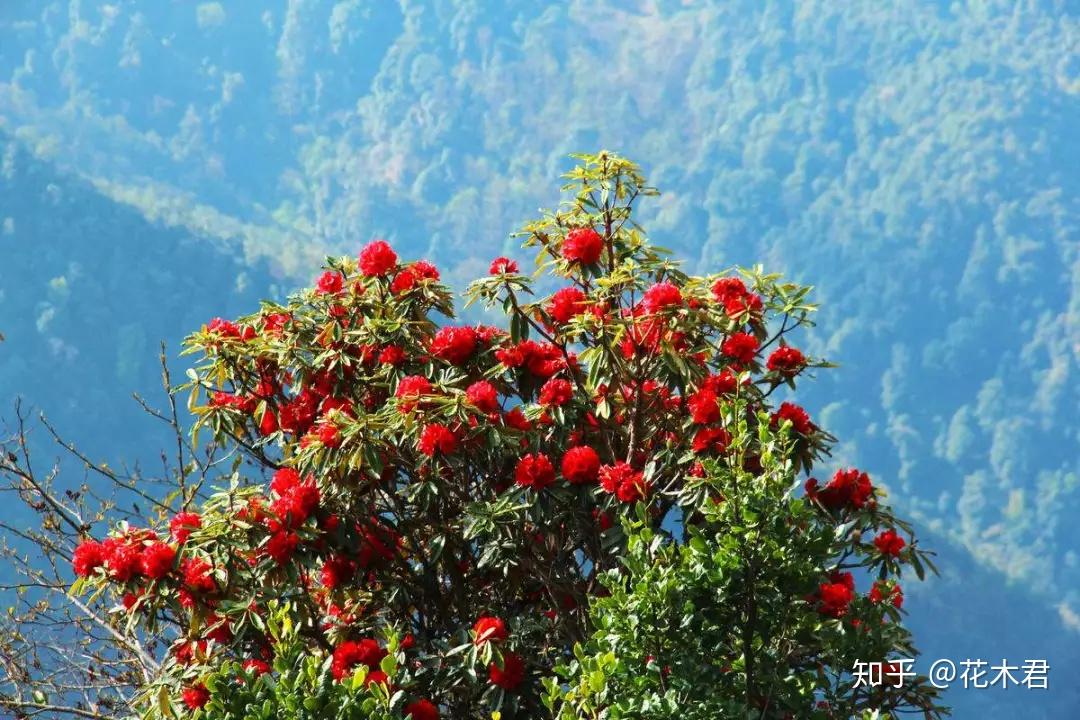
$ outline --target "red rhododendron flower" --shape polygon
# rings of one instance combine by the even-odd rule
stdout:
[[[356,572],[356,566],[354,562],[346,557],[336,556],[325,560],[320,571],[320,580],[322,585],[328,589],[335,589],[350,578]]]
[[[283,530],[279,530],[271,535],[265,546],[265,554],[273,560],[277,565],[284,565],[291,559],[299,543],[299,536],[294,532]]]
[[[270,485],[271,490],[280,496],[283,496],[287,494],[302,482],[299,472],[292,468],[282,468],[274,472]]]
[[[771,423],[778,426],[785,420],[790,421],[794,430],[798,433],[805,436],[811,434],[814,427],[808,415],[804,409],[798,405],[788,402],[783,402],[775,413],[771,414]]]
[[[439,720],[439,713],[437,707],[429,701],[425,699],[420,699],[406,706],[405,709],[406,716],[411,718],[411,720]]]
[[[106,538],[102,543],[105,554],[105,566],[111,578],[120,582],[126,582],[140,572],[141,556],[139,548],[125,538]]]
[[[502,668],[497,662],[492,662],[489,667],[489,681],[494,685],[508,691],[513,691],[525,679],[525,665],[523,659],[514,652],[503,652],[502,657]]]
[[[199,640],[185,641],[181,641],[173,647],[171,651],[177,663],[181,665],[188,665],[195,659],[197,653],[205,655],[208,644],[204,638]]]
[[[481,380],[474,383],[469,386],[466,391],[466,397],[472,405],[483,412],[488,413],[497,412],[500,408],[499,403],[498,392],[494,386],[489,382],[485,380]]]
[[[397,366],[403,363],[406,358],[405,352],[402,348],[395,346],[387,346],[381,350],[378,356],[378,363],[385,365]]]
[[[548,457],[542,453],[530,453],[521,458],[515,469],[515,483],[520,486],[533,489],[539,491],[555,482],[555,470]]]
[[[474,640],[475,646],[480,646],[488,642],[500,642],[505,641],[508,637],[508,631],[505,623],[501,618],[489,616],[483,616],[478,619],[473,626]]]
[[[420,376],[408,376],[401,379],[394,394],[398,401],[398,407],[403,412],[410,412],[417,406],[420,396],[433,394],[433,387],[427,378]]]
[[[433,355],[454,365],[464,364],[473,354],[477,345],[477,337],[476,332],[473,328],[465,326],[463,327],[443,327],[436,334],[432,340],[429,349]]]
[[[596,263],[599,259],[604,246],[604,239],[593,228],[575,228],[568,233],[562,247],[562,255],[566,260],[579,262],[586,265]]]
[[[340,446],[341,442],[341,436],[337,425],[332,422],[327,421],[319,424],[316,431],[319,440],[325,447],[334,448]]]
[[[692,441],[692,448],[693,452],[698,454],[709,453],[721,454],[725,452],[731,440],[731,435],[725,428],[703,428],[696,433]]]
[[[806,359],[798,349],[790,346],[781,346],[772,352],[767,360],[767,366],[768,370],[778,372],[785,375],[793,375],[802,370],[806,363]]]
[[[643,299],[643,304],[647,312],[652,313],[659,312],[669,307],[680,306],[684,303],[680,288],[669,282],[660,282],[652,286],[645,291]]]
[[[378,670],[372,670],[365,676],[364,683],[367,687],[373,684],[388,685],[389,679],[385,672]]]
[[[257,677],[267,673],[271,671],[271,666],[266,662],[262,660],[254,658],[249,658],[243,662],[242,666],[245,671]]]
[[[410,290],[423,280],[438,280],[440,276],[437,268],[432,264],[421,259],[402,269],[395,277],[391,284],[391,293],[400,294]]]
[[[267,334],[273,337],[281,337],[284,331],[285,326],[292,318],[289,313],[269,313],[261,318],[261,323],[263,331]]]
[[[549,378],[565,367],[565,362],[561,350],[557,347],[548,343],[542,344],[527,340],[516,345],[498,349],[495,354],[497,360],[509,368],[525,367],[530,373],[540,378]]]
[[[212,575],[212,566],[204,559],[196,557],[189,557],[184,559],[181,565],[181,570],[184,586],[189,590],[196,593],[213,593],[216,589],[216,585]]]
[[[635,469],[626,462],[620,461],[614,464],[602,466],[599,471],[599,480],[602,488],[605,492],[615,495],[621,502],[630,503],[643,499],[647,495],[649,488],[643,477],[643,473]]]
[[[762,302],[760,297],[749,292],[741,279],[732,277],[719,279],[712,287],[712,292],[717,301],[724,305],[726,313],[730,317],[735,318],[746,312],[753,314],[759,313],[762,309]]]
[[[509,427],[522,432],[528,431],[532,425],[519,407],[515,407],[504,414],[503,419],[504,423]]]
[[[563,405],[570,401],[572,397],[573,391],[571,383],[565,379],[555,378],[547,381],[541,389],[539,396],[539,401],[542,406],[555,407]]]
[[[210,693],[202,683],[194,686],[190,686],[184,689],[182,693],[182,702],[191,710],[196,710],[205,706],[210,701]]]
[[[738,380],[735,374],[729,369],[726,369],[719,374],[709,375],[702,384],[703,389],[707,389],[719,396],[734,393],[738,386]]]
[[[381,240],[370,243],[363,248],[359,255],[359,268],[364,275],[370,277],[379,277],[387,274],[397,265],[398,257],[389,244]]]
[[[241,328],[238,325],[231,321],[216,317],[211,320],[207,326],[207,330],[221,337],[236,338],[244,340],[252,340],[255,336],[254,328],[248,327]]]
[[[498,257],[491,262],[489,269],[489,274],[493,275],[506,274],[514,274],[518,273],[519,269],[517,262],[511,259],[504,257]]]
[[[310,388],[304,388],[298,395],[281,407],[280,418],[280,425],[282,430],[300,435],[306,433],[316,418],[320,399]]]
[[[690,411],[692,421],[697,424],[708,425],[719,421],[721,417],[721,411],[716,393],[708,387],[704,387],[688,397],[687,406]]]
[[[901,586],[895,583],[890,587],[889,583],[880,580],[875,582],[868,594],[868,599],[875,604],[879,604],[888,598],[893,607],[900,608],[903,606],[904,598]]]
[[[525,362],[525,366],[531,374],[540,378],[548,378],[563,369],[566,365],[562,352],[558,347],[549,343],[540,344],[532,343],[530,347],[530,352]]]
[[[73,554],[73,567],[77,576],[88,577],[98,568],[103,566],[105,562],[105,550],[102,544],[92,540],[80,543],[76,548]]]
[[[334,271],[325,271],[319,278],[316,285],[318,294],[337,294],[342,290],[344,279],[340,272]]]
[[[837,470],[833,478],[820,490],[816,490],[816,479],[812,491],[808,480],[807,487],[808,496],[816,497],[826,508],[834,510],[849,507],[856,509],[862,508],[871,497],[873,493],[873,487],[867,474],[856,469]]]
[[[750,363],[754,358],[757,352],[759,346],[759,342],[756,337],[747,333],[740,332],[732,335],[725,340],[721,346],[721,351],[727,356],[737,360],[742,363]]]
[[[140,558],[141,572],[148,578],[155,580],[161,579],[171,571],[176,557],[176,549],[164,542],[153,542],[142,549]]]
[[[193,531],[202,527],[201,516],[194,512],[185,511],[177,513],[171,520],[169,525],[170,534],[175,541],[180,544],[184,544],[188,539]]]
[[[586,295],[579,289],[575,287],[568,287],[559,290],[553,294],[546,308],[548,313],[556,322],[561,323],[569,322],[575,316],[585,311]]]
[[[418,450],[428,457],[434,457],[436,453],[447,455],[453,454],[458,449],[458,439],[455,433],[444,425],[433,423],[424,426],[418,442]]]
[[[589,484],[597,481],[601,464],[599,456],[593,448],[586,446],[579,446],[568,449],[561,460],[561,471],[564,478],[572,484]]]
[[[370,668],[377,668],[387,653],[386,649],[381,648],[376,640],[369,638],[365,638],[358,641],[344,641],[333,650],[332,673],[335,679],[340,680],[350,674],[355,667],[362,664]]]
[[[253,409],[252,402],[249,398],[223,391],[216,391],[211,394],[209,404],[213,407],[230,407],[242,412],[249,412]]]
[[[874,541],[874,545],[882,555],[897,557],[906,545],[905,540],[901,537],[893,529],[889,529],[878,534]]]
[[[320,500],[320,493],[313,479],[309,477],[305,481],[295,484],[278,483],[278,487],[273,489],[281,495],[272,505],[272,510],[277,519],[287,527],[294,528],[304,523],[318,508]]]
[[[825,615],[836,618],[844,617],[854,596],[854,580],[851,573],[833,573],[829,583],[822,583],[819,588],[820,606],[820,612]]]

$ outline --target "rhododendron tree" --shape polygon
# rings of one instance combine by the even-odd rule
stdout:
[[[844,673],[856,647],[880,654],[908,650],[894,578],[908,565],[920,572],[927,554],[882,502],[882,492],[863,472],[847,470],[793,493],[798,473],[808,473],[826,457],[832,438],[791,400],[774,407],[772,397],[828,363],[790,345],[792,332],[809,323],[808,289],[755,270],[695,277],[648,240],[631,215],[638,200],[657,194],[630,161],[605,153],[586,157],[567,177],[567,201],[521,231],[524,248],[536,251],[536,274],[523,275],[516,261],[500,257],[467,291],[467,302],[506,315],[497,326],[456,321],[452,297],[431,263],[402,258],[384,241],[368,244],[357,256],[330,258],[312,288],[233,320],[214,319],[186,340],[194,360],[186,387],[195,440],[227,449],[237,460],[212,493],[150,528],[124,523],[74,549],[75,595],[109,593],[122,604],[124,622],[171,644],[132,703],[144,717],[240,717],[509,718],[600,716],[650,717],[643,691],[667,693],[651,685],[657,663],[672,663],[672,676],[710,682],[716,700],[702,706],[746,717],[804,717],[819,702],[852,698]],[[685,582],[711,624],[699,637],[730,639],[681,662],[673,654],[686,626],[616,627],[603,618],[631,607],[627,578],[657,578],[695,563]],[[920,691],[900,699],[889,693],[853,700],[846,709],[930,707]],[[615,665],[589,666],[589,652],[607,653],[603,636],[639,632],[641,643],[611,645]],[[875,571],[877,602],[862,596],[865,570]],[[647,637],[670,636],[639,666]],[[664,598],[645,598],[665,618]],[[582,668],[588,692],[573,694]],[[716,581],[716,593],[703,592],[702,578]]]

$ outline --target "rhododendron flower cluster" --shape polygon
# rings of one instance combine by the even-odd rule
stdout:
[[[124,528],[75,548],[72,564],[83,585],[108,585],[148,622],[160,615],[176,618],[184,643],[157,681],[174,708],[202,708],[210,698],[198,671],[233,658],[250,672],[246,683],[272,679],[274,636],[265,620],[269,607],[287,598],[293,624],[339,682],[366,668],[365,687],[393,687],[397,713],[418,719],[480,717],[496,706],[508,717],[524,717],[541,707],[539,682],[590,629],[585,607],[603,591],[597,576],[618,564],[626,542],[622,521],[643,518],[657,531],[705,520],[702,508],[726,501],[707,489],[719,468],[751,478],[762,473],[763,438],[786,421],[794,431],[767,450],[789,454],[793,467],[807,470],[824,457],[830,440],[793,401],[772,408],[772,392],[822,363],[788,344],[788,334],[803,323],[808,309],[790,313],[790,288],[760,274],[687,276],[618,218],[629,195],[614,194],[603,201],[579,202],[528,229],[525,245],[541,249],[541,266],[564,286],[544,298],[511,260],[499,257],[467,293],[470,300],[508,313],[505,330],[452,320],[452,299],[432,262],[403,260],[386,241],[370,242],[353,257],[330,258],[315,287],[235,321],[215,320],[187,339],[188,351],[198,357],[189,388],[196,435],[206,434],[262,468],[247,478],[230,477],[198,508],[182,508],[158,531]],[[879,530],[876,561],[903,559],[904,544],[878,512],[877,491],[865,472],[841,469],[827,485],[806,482],[806,502],[828,526],[859,516]],[[811,618],[848,619],[856,598],[854,576],[822,566],[816,587],[801,588],[793,600]],[[621,165],[612,171],[645,188],[635,171]],[[765,361],[761,350],[781,342]],[[789,322],[769,324],[787,312]]]

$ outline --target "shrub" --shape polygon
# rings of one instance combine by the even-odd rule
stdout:
[[[525,248],[535,248],[544,294],[505,257],[468,290],[468,300],[505,311],[507,328],[455,323],[450,293],[427,261],[405,262],[381,240],[354,257],[331,258],[313,288],[234,320],[215,319],[186,341],[198,359],[187,384],[196,437],[207,434],[236,453],[228,481],[163,531],[119,525],[101,544],[89,540],[76,551],[77,592],[116,592],[133,624],[176,635],[166,660],[135,701],[144,716],[258,717],[539,717],[559,701],[561,717],[595,717],[603,704],[627,717],[653,716],[652,695],[724,713],[758,711],[761,717],[847,692],[839,674],[858,648],[880,653],[906,648],[896,609],[855,597],[846,566],[873,567],[885,578],[925,558],[912,539],[884,554],[859,536],[868,529],[910,531],[891,516],[865,474],[847,470],[800,501],[790,497],[792,479],[822,459],[832,439],[792,403],[770,410],[772,393],[827,364],[788,345],[790,332],[809,323],[808,290],[757,270],[704,277],[686,275],[632,220],[635,201],[655,194],[632,162],[606,153],[584,157],[568,178],[569,201],[522,231]],[[699,643],[683,664],[669,659],[667,645],[642,667],[633,665],[663,628]],[[675,663],[676,695],[652,683],[657,658]],[[587,653],[616,655],[597,681]],[[240,457],[255,461],[266,477],[241,472]],[[852,618],[887,620],[856,633]],[[706,681],[717,695],[706,699],[689,686]],[[568,687],[549,679],[557,667]],[[572,694],[580,676],[588,692]]]

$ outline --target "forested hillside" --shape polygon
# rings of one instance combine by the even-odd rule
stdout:
[[[159,3],[6,3],[0,10],[0,131],[7,137],[0,214],[0,333],[0,396],[21,392],[40,406],[69,406],[70,428],[133,437],[128,391],[154,384],[157,340],[176,337],[213,315],[235,313],[260,297],[309,278],[325,252],[354,250],[374,235],[389,238],[404,254],[429,256],[459,286],[497,254],[514,252],[508,232],[553,198],[536,196],[567,164],[566,153],[608,146],[640,161],[665,195],[641,210],[654,238],[702,271],[757,262],[816,286],[823,313],[807,347],[840,363],[801,398],[819,423],[846,440],[837,461],[863,464],[893,490],[895,502],[938,535],[950,579],[911,596],[937,654],[1006,652],[1013,661],[1052,647],[1064,661],[1051,675],[1063,687],[1080,687],[1073,648],[1080,639],[1080,380],[1080,32],[1075,4],[1059,2],[639,2],[328,1]],[[1056,718],[1077,700],[1049,694],[1009,700]],[[984,692],[952,699],[1000,707],[1004,699]],[[965,610],[1001,598],[994,617]],[[46,385],[45,366],[71,368]]]

